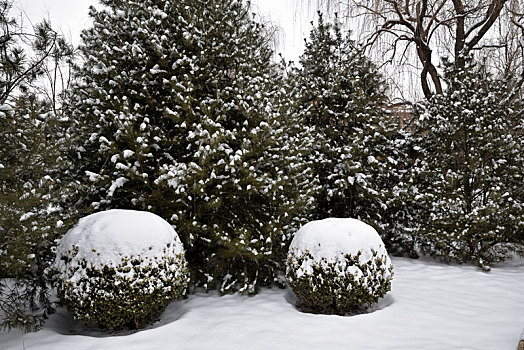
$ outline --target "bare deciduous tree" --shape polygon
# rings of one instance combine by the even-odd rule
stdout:
[[[345,12],[354,25],[356,19],[361,19],[360,31],[365,34],[365,47],[378,49],[385,62],[400,62],[416,65],[408,56],[414,54],[418,62],[420,82],[424,97],[429,98],[435,93],[440,94],[444,89],[437,66],[440,56],[452,56],[457,68],[463,68],[466,56],[474,52],[481,53],[493,62],[493,66],[507,76],[511,75],[514,81],[508,97],[512,99],[518,96],[524,80],[523,54],[524,40],[524,9],[519,0],[326,0],[316,1],[322,5],[345,6]]]

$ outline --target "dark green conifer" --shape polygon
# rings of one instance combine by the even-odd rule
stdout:
[[[194,282],[209,288],[218,288],[221,292],[236,291],[254,293],[258,286],[276,283],[282,267],[290,235],[313,205],[312,193],[315,181],[308,178],[308,168],[304,160],[309,140],[297,118],[288,113],[285,91],[279,88],[281,73],[271,60],[272,55],[265,28],[253,20],[249,6],[238,0],[129,1],[101,1],[107,8],[101,11],[91,10],[94,26],[83,33],[85,64],[77,73],[79,81],[72,95],[70,111],[77,124],[71,129],[78,139],[76,167],[84,195],[82,205],[90,210],[113,208],[133,208],[155,212],[172,223],[184,243]]]
[[[436,96],[427,103],[426,111],[417,119],[413,147],[417,154],[410,182],[414,184],[411,198],[418,207],[419,218],[414,226],[423,251],[437,256],[447,261],[474,262],[487,270],[495,262],[505,259],[516,251],[523,252],[524,236],[524,202],[523,191],[524,169],[522,121],[522,115],[517,112],[517,106],[505,103],[506,89],[505,83],[496,79],[488,73],[484,66],[468,56],[464,70],[457,70],[451,63],[444,61],[445,80],[448,88],[444,94]]]
[[[315,142],[313,158],[315,171],[322,187],[317,197],[318,205],[316,213],[317,218],[334,217],[351,217],[363,220],[377,228],[389,246],[399,233],[396,215],[402,206],[397,199],[396,189],[402,170],[400,150],[404,139],[393,119],[386,111],[387,96],[385,82],[374,65],[363,53],[360,47],[344,33],[338,20],[327,24],[319,14],[318,24],[312,30],[304,53],[300,58],[300,66],[293,71],[290,78],[297,86],[297,97],[306,113],[307,124],[315,128]]]
[[[60,180],[66,167],[64,159],[61,154],[65,140],[63,123],[57,113],[59,105],[58,89],[54,89],[56,81],[51,77],[52,92],[46,97],[41,91],[48,92],[38,79],[46,76],[53,77],[50,66],[56,68],[72,55],[72,49],[45,21],[26,28],[14,17],[11,1],[0,1],[0,216],[0,328],[17,328],[27,331],[38,329],[42,325],[44,317],[53,309],[48,296],[49,288],[44,272],[52,259],[52,247],[55,239],[62,231],[63,222],[68,220],[63,204],[67,189]]]

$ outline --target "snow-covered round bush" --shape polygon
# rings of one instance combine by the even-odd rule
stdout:
[[[159,316],[171,300],[179,298],[184,295],[188,281],[188,271],[183,246],[174,229],[164,220],[152,213],[128,210],[109,210],[90,215],[81,219],[78,224],[64,235],[57,248],[57,256],[52,268],[59,297],[73,317],[80,320],[87,325],[95,323],[116,331],[124,327],[141,328]]]
[[[300,301],[299,307],[305,311],[317,313],[334,313],[342,315],[361,311],[375,303],[391,289],[391,282],[393,274],[393,266],[382,241],[375,229],[359,220],[346,218],[329,218],[323,220],[313,221],[305,225],[295,234],[288,253],[286,274],[290,286]]]

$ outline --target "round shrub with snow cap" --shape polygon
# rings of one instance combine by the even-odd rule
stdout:
[[[305,311],[317,313],[334,313],[342,315],[349,313],[360,312],[375,303],[391,289],[391,282],[393,274],[393,266],[382,241],[375,229],[359,220],[346,218],[330,218],[307,223],[295,234],[288,253],[286,274],[290,286],[300,301],[299,307]]]
[[[188,281],[188,271],[183,246],[174,229],[163,219],[153,213],[128,210],[109,210],[90,215],[81,219],[78,224],[64,235],[57,247],[57,256],[52,268],[59,297],[73,317],[80,320],[87,325],[96,323],[112,330],[118,330],[124,327],[141,328],[158,317],[165,309],[170,301],[184,295]]]

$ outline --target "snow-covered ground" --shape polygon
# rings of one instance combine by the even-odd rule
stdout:
[[[110,335],[94,328],[86,330],[63,310],[52,316],[41,331],[29,334],[0,332],[0,349],[47,349],[51,350],[116,349],[132,350],[137,349],[307,349],[403,349],[429,349],[433,350],[472,349],[515,350],[524,326],[524,261],[495,268],[488,274],[470,266],[446,265],[430,261],[393,258],[395,273],[391,292],[370,313],[354,316],[317,315],[301,313],[294,306],[294,297],[289,290],[267,289],[253,297],[234,295],[220,297],[214,293],[197,293],[184,300],[173,302],[163,315],[160,321],[144,330]]]

